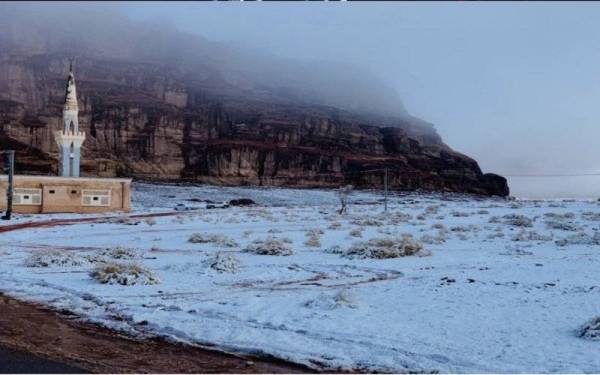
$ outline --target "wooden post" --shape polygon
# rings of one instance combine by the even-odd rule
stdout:
[[[388,191],[388,169],[387,167],[385,168],[384,183],[385,194],[384,201],[384,211],[387,212]]]
[[[5,214],[2,218],[4,220],[10,220],[12,211],[13,192],[14,188],[13,186],[14,168],[14,158],[15,154],[14,150],[10,150],[5,152],[6,158],[6,162],[5,169],[8,169],[8,174],[7,201],[7,206]]]

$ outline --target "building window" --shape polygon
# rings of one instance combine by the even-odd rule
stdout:
[[[55,194],[55,190],[49,190],[49,194]]]
[[[41,205],[42,189],[35,189],[15,188],[13,196],[13,204],[18,205]]]
[[[82,206],[110,206],[111,202],[111,190],[82,190]]]
[[[72,194],[77,194],[77,191],[76,190],[72,190],[71,193]]]

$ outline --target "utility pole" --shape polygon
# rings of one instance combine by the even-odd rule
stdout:
[[[386,166],[385,170],[384,181],[384,189],[385,193],[384,200],[384,211],[387,212],[388,191],[388,169]]]
[[[4,169],[8,172],[8,183],[6,201],[7,205],[5,215],[0,218],[3,220],[10,220],[12,211],[13,193],[13,184],[14,168],[14,164],[15,150],[4,151],[5,157],[5,165]]]

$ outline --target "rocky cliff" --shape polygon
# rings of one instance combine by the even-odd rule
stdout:
[[[218,184],[238,185],[335,186],[348,183],[361,187],[382,187],[384,168],[389,168],[389,182],[392,189],[419,189],[452,191],[504,196],[508,194],[506,180],[500,176],[483,174],[474,160],[454,151],[444,144],[431,125],[410,116],[393,118],[353,113],[321,105],[305,105],[273,92],[248,91],[243,93],[218,76],[190,77],[160,65],[81,58],[77,64],[76,75],[80,106],[80,126],[88,134],[83,149],[82,175],[127,176],[166,180],[187,180]],[[59,129],[68,56],[43,54],[29,56],[13,54],[0,57],[0,147],[17,149],[17,172],[51,174],[56,172],[58,151],[51,132]]]

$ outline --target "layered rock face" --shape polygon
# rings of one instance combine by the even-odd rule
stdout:
[[[453,150],[444,144],[430,124],[410,116],[387,117],[341,110],[336,108],[299,102],[283,92],[248,88],[217,72],[181,70],[158,64],[128,62],[87,57],[77,59],[75,71],[79,101],[79,124],[88,137],[82,148],[82,176],[128,176],[160,180],[189,181],[218,184],[329,187],[351,184],[361,187],[383,187],[384,167],[389,171],[390,189],[424,189],[506,196],[509,192],[506,180],[500,176],[482,173],[476,161]],[[14,53],[0,56],[0,147],[17,149],[17,173],[56,174],[58,151],[51,134],[60,128],[64,89],[68,66],[68,55],[41,53],[34,55]]]

